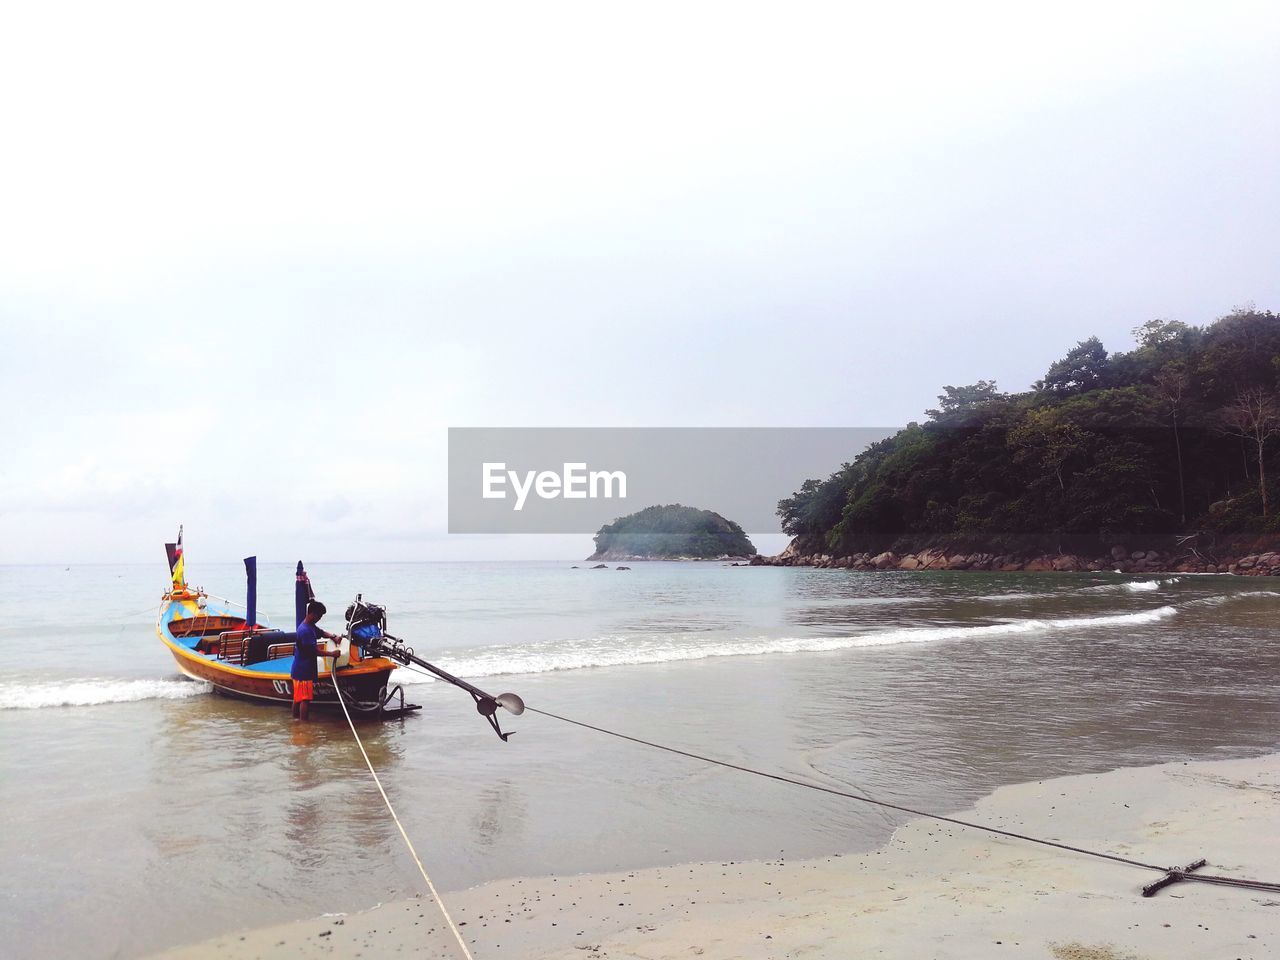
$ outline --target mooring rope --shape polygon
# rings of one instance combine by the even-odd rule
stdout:
[[[787,776],[762,770],[699,754],[625,734],[526,705],[526,711],[544,716],[620,739],[729,769],[901,812],[1056,848],[1106,859],[1136,867],[1165,872],[1165,868],[1112,854],[1094,851],[1054,841],[1037,838],[985,825],[932,813]]]
[[[602,734],[709,764],[792,785],[896,811],[1010,838],[1161,873],[1176,873],[1180,879],[1205,883],[1280,892],[1280,883],[1186,872],[1178,868],[1161,866],[1113,854],[997,828],[988,825],[946,816],[885,801],[704,755],[629,735],[526,705],[525,710]]]
[[[416,851],[413,844],[401,822],[362,743],[337,681],[336,662],[331,676],[337,697],[354,738],[381,796],[429,890],[454,936],[461,951],[466,960],[474,960],[468,947]]]
[[[1192,873],[1177,867],[1166,867],[1113,854],[1006,830],[983,824],[918,809],[732,762],[633,736],[525,704],[525,711],[537,714],[598,733],[723,768],[868,804],[878,807],[1043,846],[1156,872],[1176,874],[1179,879],[1204,883],[1276,892],[1280,892],[1280,882],[1270,882],[1251,879]],[[407,665],[403,668],[435,680],[434,676]]]

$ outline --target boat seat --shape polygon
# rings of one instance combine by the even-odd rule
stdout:
[[[295,644],[297,637],[296,632],[289,632],[276,630],[256,632],[248,637],[248,642],[243,662],[247,665],[278,658],[284,655],[281,651],[272,651],[270,647],[288,644]],[[292,656],[292,649],[287,653]]]

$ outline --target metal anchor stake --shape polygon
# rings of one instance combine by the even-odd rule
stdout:
[[[1162,878],[1142,887],[1142,896],[1149,897],[1155,895],[1158,891],[1170,885],[1185,879],[1187,874],[1205,866],[1207,861],[1202,858],[1182,868],[1171,868]]]

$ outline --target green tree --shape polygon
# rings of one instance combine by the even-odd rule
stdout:
[[[1056,480],[1059,490],[1065,492],[1072,465],[1083,462],[1086,457],[1087,433],[1074,423],[1060,419],[1051,408],[1031,412],[1015,429],[1010,431],[1008,441],[1015,450],[1015,461],[1031,464],[1037,471]]]
[[[1083,392],[1101,385],[1109,354],[1096,336],[1080,342],[1064,358],[1052,364],[1040,384],[1040,388],[1045,392],[1063,395]]]
[[[1156,349],[1184,341],[1192,334],[1192,328],[1184,322],[1159,319],[1152,319],[1133,329],[1132,333],[1141,348]]]
[[[983,409],[991,404],[1007,399],[1008,395],[1000,392],[994,380],[979,380],[975,384],[958,387],[948,385],[943,387],[944,393],[937,396],[939,408],[926,410],[926,414],[934,421],[944,421],[953,420],[964,414]]]
[[[1185,475],[1181,441],[1180,424],[1183,414],[1190,381],[1185,365],[1179,362],[1170,364],[1157,373],[1154,378],[1154,384],[1157,395],[1171,424],[1176,450],[1179,497],[1179,522],[1186,524],[1186,510]]]
[[[1272,391],[1256,387],[1239,392],[1234,400],[1220,411],[1221,420],[1228,432],[1245,440],[1255,446],[1258,471],[1258,484],[1263,517],[1269,516],[1269,508],[1265,466],[1265,448],[1268,440],[1280,433],[1280,402]]]

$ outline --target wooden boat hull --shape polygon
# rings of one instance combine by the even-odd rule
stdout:
[[[161,612],[157,625],[157,635],[170,651],[179,670],[190,679],[209,683],[216,691],[240,698],[291,705],[293,697],[293,682],[290,675],[291,657],[244,666],[227,662],[214,655],[198,650],[193,642],[195,632],[182,629],[205,623],[210,624],[209,630],[243,628],[243,618],[237,618],[224,604],[202,595],[179,595],[171,597],[167,608]],[[347,700],[365,704],[377,703],[384,699],[390,676],[396,665],[392,660],[373,658],[338,668],[338,681]],[[339,706],[331,671],[320,671],[314,686],[313,706]]]

